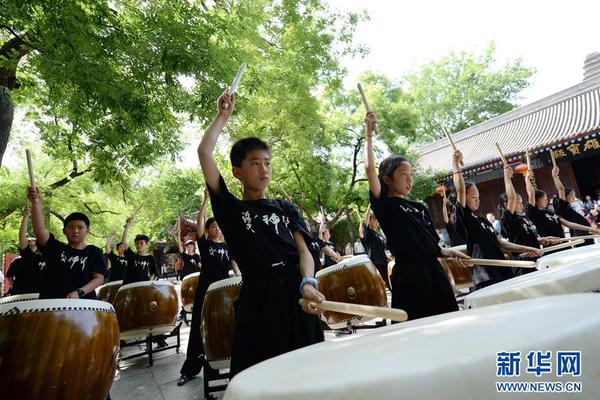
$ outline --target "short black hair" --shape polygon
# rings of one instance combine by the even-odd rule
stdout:
[[[572,192],[575,196],[576,195],[574,190],[571,188],[565,188],[565,196],[567,196],[571,194]]]
[[[205,222],[205,230],[207,230],[209,229],[211,224],[216,221],[215,217],[209,217]]]
[[[148,244],[149,240],[149,237],[147,235],[139,234],[135,237],[134,242],[141,241],[146,241]]]
[[[116,248],[117,248],[122,245],[123,245],[123,242],[120,242],[116,244]]]
[[[230,160],[233,167],[241,167],[243,161],[246,157],[249,152],[258,149],[267,151],[270,156],[271,152],[269,146],[262,140],[256,137],[246,137],[248,138],[243,138],[234,143],[231,149],[230,156]]]
[[[535,190],[535,200],[538,200],[545,196],[547,196],[546,192],[542,190]]]
[[[79,212],[75,212],[70,214],[64,219],[63,225],[64,229],[71,221],[80,221],[84,222],[87,227],[89,228],[90,224],[89,218],[84,214]]]

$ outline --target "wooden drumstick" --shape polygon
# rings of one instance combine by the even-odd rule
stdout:
[[[324,300],[320,303],[310,302],[311,306],[320,310],[344,313],[345,314],[356,315],[368,317],[388,319],[399,322],[406,321],[408,317],[407,313],[403,310],[399,309],[364,305],[349,303],[329,301]],[[306,300],[301,298],[299,301],[301,305],[305,304]]]
[[[367,112],[371,112],[372,110],[369,105],[367,99],[365,95],[362,87],[360,83],[357,83],[357,88],[361,96],[362,100],[362,101]],[[379,134],[377,123],[374,128],[374,132],[377,134]]]
[[[483,259],[476,259],[472,258],[466,260],[469,266],[478,265],[492,266],[509,267],[534,268],[536,268],[536,263],[532,261],[508,260]]]
[[[557,167],[555,156],[553,150],[550,148],[549,150],[553,166],[553,167]]]
[[[32,159],[31,154],[29,149],[26,149],[26,156],[30,181],[30,185],[34,190],[36,186],[35,181],[33,167]]]
[[[547,247],[540,249],[543,252],[541,253],[545,253],[549,252],[566,248],[568,248],[582,244],[586,241],[585,240],[581,238],[576,238],[567,242]],[[590,236],[594,237],[593,235]]]
[[[528,150],[525,151],[526,157],[527,167],[530,172],[532,171],[531,166],[531,162],[530,155]]]
[[[235,77],[233,82],[229,89],[229,94],[232,95],[236,92],[238,87],[246,68],[246,63],[242,63]],[[223,108],[228,109],[229,105],[229,103],[223,103]]]
[[[557,241],[562,242],[572,242],[568,244],[570,245],[578,245],[580,240],[584,241],[588,239],[594,239],[600,237],[600,235],[596,235],[593,234],[589,235],[579,236],[567,238],[562,238]]]
[[[132,219],[139,211],[142,208],[143,204],[143,203],[139,205],[134,211],[131,216]]]
[[[449,132],[445,126],[443,126],[442,129],[449,142],[455,152],[457,149],[457,148]],[[462,166],[464,166],[464,163],[461,159],[460,164]]]
[[[503,153],[498,143],[496,141],[495,145],[497,148],[500,155],[500,157],[504,165],[504,166],[508,166],[508,162]]]

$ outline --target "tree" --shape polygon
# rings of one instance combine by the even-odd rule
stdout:
[[[524,66],[521,59],[505,64],[500,70],[495,70],[494,65],[495,44],[491,42],[482,55],[475,55],[467,52],[451,53],[439,60],[423,65],[417,72],[407,75],[405,79],[407,94],[413,107],[418,113],[419,120],[416,130],[416,140],[421,143],[441,139],[444,135],[441,127],[445,126],[452,132],[457,132],[511,110],[517,105],[518,93],[530,85],[530,79],[536,70]]]

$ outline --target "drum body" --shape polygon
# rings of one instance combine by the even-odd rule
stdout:
[[[474,308],[539,297],[600,291],[600,263],[595,259],[588,259],[557,268],[552,268],[540,270],[507,280],[476,291],[466,296],[464,302],[466,308]]]
[[[181,296],[184,310],[188,312],[192,312],[196,289],[198,284],[198,281],[200,276],[200,272],[196,272],[188,275],[182,280],[181,287]]]
[[[375,266],[366,255],[358,255],[319,271],[316,275],[320,292],[324,294],[327,300],[350,303],[383,307],[387,307],[387,296],[384,282]],[[346,327],[350,323],[351,325],[370,320],[370,317],[356,316],[328,311],[323,313],[322,317],[330,328],[335,329]]]
[[[25,294],[8,296],[1,298],[0,299],[0,305],[3,304],[13,303],[17,302],[33,300],[37,300],[39,297],[39,293],[28,293],[30,294]]]
[[[524,398],[539,399],[595,399],[600,391],[600,347],[597,342],[600,329],[600,295],[591,293],[539,298],[475,309],[452,312],[405,322],[373,330],[366,334],[349,336],[343,340],[329,340],[272,358],[251,367],[230,381],[223,400],[339,399],[354,400],[441,399],[445,400],[488,399],[496,400]],[[544,381],[569,382],[583,383],[583,393],[570,393],[554,396],[546,393],[524,395],[503,393],[495,390],[496,382],[516,381],[537,383]],[[580,377],[569,373],[557,377],[557,352],[581,351]],[[540,377],[526,371],[528,352],[551,352],[552,371]],[[500,359],[498,352],[516,352],[520,360],[520,376],[497,376]]]
[[[113,304],[117,293],[119,289],[122,285],[122,280],[117,281],[109,282],[100,286],[96,289],[97,299],[103,301]]]
[[[177,294],[172,283],[168,281],[144,281],[124,285],[120,287],[114,301],[114,305],[119,323],[122,339],[164,334],[172,331],[179,310]]]
[[[594,258],[598,259],[600,256],[600,244],[583,246],[571,249],[567,249],[552,253],[542,257],[537,260],[538,269],[540,270],[548,268],[560,267],[568,265],[576,262]]]
[[[214,369],[218,369],[229,368],[230,364],[233,344],[233,334],[235,325],[234,306],[235,301],[239,298],[242,282],[241,277],[234,277],[215,282],[209,286],[203,303],[201,325],[202,338],[206,357],[210,365]]]
[[[9,399],[80,400],[78,399],[102,400],[106,398],[113,381],[119,358],[119,327],[113,307],[109,303],[93,300],[49,299],[16,302],[0,305],[0,386],[3,398]]]

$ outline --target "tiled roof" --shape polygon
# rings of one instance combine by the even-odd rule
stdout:
[[[538,101],[506,113],[452,135],[457,148],[463,152],[466,170],[473,169],[480,165],[500,158],[494,143],[498,142],[507,158],[520,158],[526,149],[533,151],[548,148],[581,135],[600,130],[600,77],[595,77],[570,88]],[[420,166],[438,171],[447,171],[451,169],[452,149],[447,140],[443,139],[417,149],[421,155]]]

